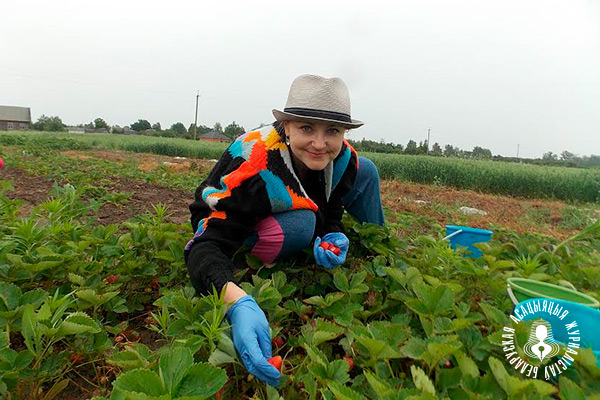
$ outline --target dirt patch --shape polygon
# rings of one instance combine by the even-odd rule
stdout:
[[[497,225],[511,229],[519,233],[532,232],[541,233],[561,238],[568,236],[575,232],[563,229],[558,225],[563,219],[562,214],[565,204],[558,201],[516,198],[455,189],[446,187],[420,184],[390,180],[382,180],[381,185],[383,206],[395,211],[418,214],[425,214],[435,219],[441,224],[456,224],[460,222],[476,228],[488,228],[492,225]],[[543,209],[548,215],[549,226],[541,227],[533,221],[528,221],[526,217],[527,211],[534,209]],[[471,216],[465,215],[459,210],[462,206],[476,208],[484,211],[488,214],[484,216],[475,215]]]
[[[88,159],[92,158],[108,160],[122,164],[128,162],[132,162],[136,163],[139,169],[145,172],[152,171],[162,166],[173,171],[184,172],[193,170],[197,170],[201,172],[211,170],[215,164],[215,161],[203,159],[164,156],[144,153],[131,153],[120,150],[74,150],[64,151],[59,154],[76,159]]]
[[[131,197],[123,204],[104,203],[97,214],[98,222],[103,225],[114,223],[120,223],[128,220],[147,211],[152,211],[152,205],[162,203],[169,206],[171,215],[166,221],[178,224],[189,221],[189,205],[193,200],[193,194],[160,185],[131,180],[123,178],[119,178],[112,181],[108,189],[113,192],[132,192]],[[25,200],[18,214],[22,217],[28,215],[35,206],[49,199],[49,193],[54,183],[41,176],[32,175],[22,170],[5,166],[0,173],[0,180],[13,180],[13,189],[6,195],[11,199],[18,199]],[[58,183],[63,185],[68,182]]]
[[[32,175],[20,169],[16,169],[9,166],[4,166],[0,172],[0,180],[5,181],[12,180],[13,189],[7,193],[7,197],[11,199],[20,199],[24,201],[19,211],[18,215],[22,217],[28,215],[35,205],[42,203],[48,199],[48,194],[54,183],[41,176],[37,175]]]
[[[137,215],[143,214],[147,211],[152,211],[152,205],[160,203],[168,205],[171,215],[167,220],[170,222],[178,224],[189,221],[190,215],[188,206],[194,199],[193,194],[170,188],[160,185],[131,180],[123,178],[119,178],[112,181],[109,189],[114,192],[133,192],[126,204],[117,204],[107,203],[103,204],[98,213],[98,222],[104,225],[125,221]]]

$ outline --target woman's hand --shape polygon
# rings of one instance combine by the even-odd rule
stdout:
[[[315,258],[317,264],[327,269],[331,269],[344,263],[346,259],[347,252],[349,248],[349,241],[345,234],[340,232],[333,232],[325,235],[322,239],[318,237],[315,240],[313,250]],[[335,248],[331,248],[332,244]],[[336,252],[336,248],[340,250]]]
[[[251,295],[245,295],[237,300],[228,311],[227,315],[232,326],[233,343],[247,371],[263,381],[273,386],[279,386],[281,373],[267,361],[272,355],[272,349],[269,324],[264,313]]]

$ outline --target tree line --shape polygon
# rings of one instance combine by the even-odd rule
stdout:
[[[464,150],[449,144],[442,146],[436,142],[429,148],[427,140],[418,142],[410,139],[405,146],[390,142],[368,140],[363,137],[360,141],[349,139],[350,143],[357,151],[414,155],[427,155],[437,157],[448,157],[528,163],[534,164],[586,168],[600,167],[600,155],[579,156],[566,150],[559,155],[552,152],[544,153],[541,158],[504,157],[500,155],[493,155],[491,150],[476,145],[472,150]],[[152,124],[147,120],[139,119],[128,126],[109,125],[103,118],[96,118],[90,123],[77,125],[80,127],[98,130],[103,130],[110,133],[121,134],[131,131],[144,135],[190,139],[198,138],[203,135],[212,131],[219,133],[232,141],[247,131],[235,121],[223,128],[219,121],[212,126],[190,124],[188,128],[181,122],[174,123],[167,129],[163,129],[159,122]],[[67,131],[66,126],[58,116],[48,116],[42,115],[32,126],[34,130],[45,131]],[[261,123],[260,127],[266,125]]]

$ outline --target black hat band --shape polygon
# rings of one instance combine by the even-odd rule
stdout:
[[[348,114],[331,111],[321,110],[302,108],[292,107],[294,108],[284,108],[284,112],[298,115],[306,117],[310,117],[340,121],[338,122],[353,123],[350,117]]]

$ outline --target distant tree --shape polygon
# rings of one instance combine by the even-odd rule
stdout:
[[[155,122],[157,123],[153,124],[151,128],[156,131],[159,132],[162,130],[160,122]]]
[[[116,134],[120,134],[124,133],[124,128],[121,127],[117,125],[113,125],[111,129],[112,133]]]
[[[219,133],[223,133],[223,129],[221,124],[218,122],[216,122],[213,128],[214,131]]]
[[[417,148],[417,154],[421,154],[423,155],[427,154],[427,149],[428,145],[426,140],[424,141],[419,143],[418,147]]]
[[[196,138],[200,137],[201,136],[206,133],[213,131],[213,128],[204,125],[200,125],[196,127]],[[193,123],[189,126],[186,137],[188,139],[193,139],[194,137],[194,133],[193,129],[194,125]]]
[[[418,154],[418,150],[417,145],[415,141],[411,139],[407,144],[404,151],[405,154]]]
[[[174,124],[173,124],[170,129],[171,130],[177,133],[178,136],[185,136],[187,133],[187,131],[185,127],[182,122],[178,122]]]
[[[60,118],[57,116],[47,117],[49,116],[42,115],[38,119],[33,125],[34,130],[47,131],[55,131],[59,132],[65,130],[65,126]]]
[[[571,162],[575,160],[576,156],[575,154],[566,150],[561,153],[560,158],[562,161],[566,161]]]
[[[237,125],[235,121],[234,121],[226,127],[223,132],[223,135],[230,139],[232,141],[239,136],[245,133],[244,127]]]
[[[138,121],[132,124],[131,125],[131,129],[136,131],[138,132],[147,130],[152,128],[152,127],[149,121],[141,119],[138,120]]]
[[[430,155],[435,156],[442,156],[443,152],[441,146],[436,142],[435,142],[432,147],[429,153]]]
[[[542,160],[545,161],[557,161],[558,159],[558,155],[557,155],[550,151],[551,152],[544,153],[542,156]]]
[[[96,118],[93,122],[95,130],[96,129],[110,129],[109,125],[101,118]]]
[[[447,144],[446,144],[444,148],[443,153],[444,157],[456,157],[459,155],[459,151],[461,151],[456,147],[451,146],[453,145]]]
[[[492,154],[490,150],[477,146],[476,145],[471,153],[471,154],[473,158],[482,159],[490,159],[492,158]]]

